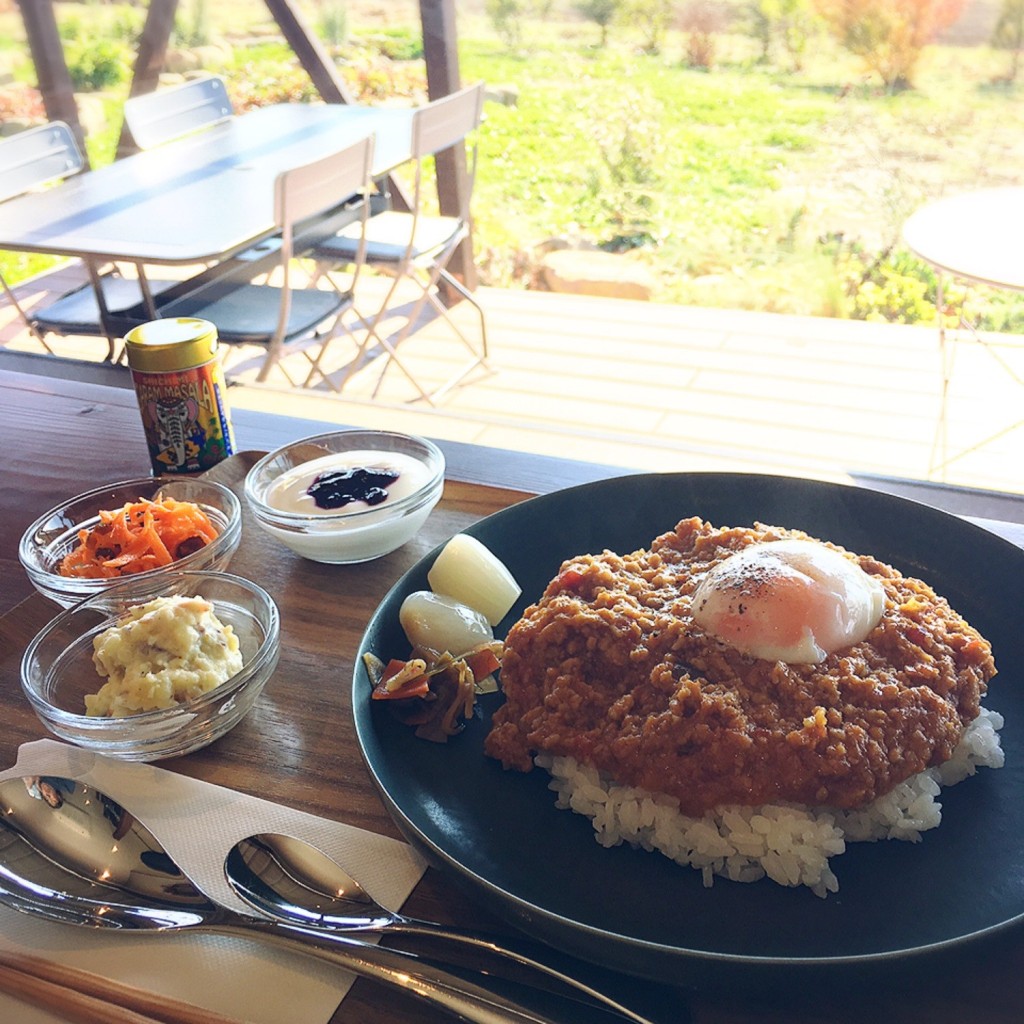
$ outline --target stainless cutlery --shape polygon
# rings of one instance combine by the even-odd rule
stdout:
[[[304,927],[347,933],[398,933],[435,938],[463,946],[483,955],[488,961],[505,961],[536,975],[542,983],[551,984],[568,995],[591,1002],[637,1024],[650,1024],[646,1019],[595,988],[492,937],[391,912],[372,899],[338,863],[304,840],[279,834],[262,834],[243,839],[229,853],[225,862],[225,876],[234,893],[252,908],[276,919]]]
[[[12,779],[0,783],[0,902],[14,909],[56,921],[88,927],[141,932],[161,932],[193,929],[245,938],[254,938],[340,966],[359,976],[402,989],[408,995],[470,1024],[556,1024],[555,1018],[508,999],[483,972],[472,982],[419,957],[332,932],[237,913],[214,903],[189,880],[149,830],[113,800],[89,786],[69,780],[51,780],[59,784],[40,787],[37,779]]]

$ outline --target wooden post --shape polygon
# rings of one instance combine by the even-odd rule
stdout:
[[[293,0],[265,0],[268,8],[297,57],[325,102],[351,104],[357,102],[341,77],[333,61],[303,17]],[[410,205],[408,196],[398,181],[392,177],[388,179],[385,188],[390,195],[392,204],[399,210],[409,211]]]
[[[85,145],[85,137],[79,118],[73,87],[65,60],[54,11],[52,0],[18,0],[40,91],[48,119],[65,121],[72,129],[88,167],[89,161]]]
[[[139,40],[137,53],[129,95],[136,96],[153,92],[159,84],[159,76],[165,65],[168,45],[173,28],[179,0],[150,0],[146,18]],[[117,159],[138,150],[126,125],[122,125],[117,151]]]
[[[356,102],[337,70],[333,62],[314,32],[305,21],[294,0],[265,0],[267,7],[284,34],[286,40],[298,57],[300,63],[307,72],[325,102],[350,104]]]
[[[419,0],[429,96],[433,100],[455,92],[461,87],[459,68],[454,0]],[[436,168],[439,208],[442,215],[459,216],[469,203],[469,185],[465,147],[458,146],[436,155]],[[472,233],[453,255],[450,266],[453,273],[461,279],[467,288],[474,289],[479,282],[473,255]]]

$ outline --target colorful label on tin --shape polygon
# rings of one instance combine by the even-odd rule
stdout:
[[[223,396],[224,384],[219,364],[213,363],[176,372],[148,373],[133,370],[132,374],[154,473],[189,473],[209,469],[234,452],[234,442],[226,403]]]

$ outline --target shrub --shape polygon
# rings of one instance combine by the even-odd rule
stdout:
[[[84,27],[82,19],[78,14],[72,13],[61,15],[59,22],[59,33],[62,39],[66,42],[80,39],[87,34]]]
[[[99,40],[89,43],[74,43],[64,48],[69,73],[73,87],[76,91],[94,91],[109,88],[118,84],[126,78],[128,71],[125,51],[118,44],[108,40]]]
[[[619,13],[622,5],[622,0],[579,0],[576,5],[577,11],[587,20],[592,22],[600,28],[600,38],[599,45],[603,48],[607,44],[609,28]]]
[[[521,38],[521,22],[525,12],[522,0],[485,0],[485,11],[495,32],[507,47],[511,48],[518,46]]]
[[[119,6],[113,13],[110,28],[110,33],[112,37],[133,46],[141,33],[144,22],[144,12],[141,8],[130,6]]]
[[[1016,81],[1019,69],[1021,53],[1024,48],[1024,0],[1004,0],[991,40],[993,47],[1008,50],[1010,54],[1010,66],[1006,76],[1007,80],[1011,82]]]
[[[175,18],[173,35],[175,40],[179,45],[188,47],[210,44],[212,37],[212,33],[210,13],[205,0],[192,0],[190,13],[179,8]]]
[[[1010,293],[1006,291],[992,291],[987,303],[979,313],[975,325],[978,330],[1005,333],[1024,334],[1024,298],[1018,293]]]
[[[324,3],[320,9],[317,24],[317,30],[321,39],[330,46],[337,48],[345,44],[348,39],[348,13],[346,7],[336,0],[332,2]]]
[[[394,61],[407,61],[423,59],[424,51],[421,34],[407,27],[395,27],[383,29],[364,36],[360,36],[360,42],[364,43],[376,50],[382,56]]]
[[[928,284],[887,259],[871,265],[869,274],[860,274],[857,265],[847,268],[853,272],[846,282],[850,301],[849,314],[852,319],[909,324],[926,322],[934,316],[934,305],[928,301]]]
[[[626,13],[630,24],[636,27],[642,35],[644,52],[651,54],[660,53],[663,45],[666,32],[671,22],[673,10],[673,0],[627,0]]]
[[[845,239],[842,235],[834,235],[821,241],[822,249],[832,255],[841,286],[843,301],[842,315],[853,319],[908,324],[934,321],[937,280],[933,270],[926,264],[903,251],[890,248],[878,253],[869,252],[858,241]],[[956,296],[957,301],[963,301],[962,288]]]
[[[610,109],[592,128],[600,156],[600,164],[589,170],[585,198],[597,210],[597,217],[605,222],[607,229],[600,241],[604,248],[615,251],[632,248],[652,242],[659,177],[656,170],[658,159],[658,117],[653,103],[634,91],[625,93],[617,109]]]
[[[816,0],[818,11],[841,45],[864,61],[869,70],[879,75],[887,89],[894,91],[912,87],[912,76],[923,49],[943,29],[955,22],[963,11],[965,0]]]
[[[307,102],[319,98],[319,94],[305,70],[293,65],[275,65],[262,62],[245,64],[238,73],[229,79],[228,86],[233,108],[240,113],[255,108],[273,104],[289,102]]]
[[[0,88],[0,123],[15,119],[21,119],[41,121],[46,121],[46,112],[41,93],[37,88],[17,86],[6,88]]]
[[[685,62],[689,67],[704,70],[710,70],[714,64],[716,52],[716,36],[725,28],[728,18],[722,8],[711,0],[691,0],[682,11],[679,20],[679,28],[687,36]]]
[[[366,53],[342,66],[341,72],[346,84],[359,102],[371,102],[400,97],[410,98],[417,103],[425,101],[426,87],[425,67],[420,61],[393,61],[378,53]]]
[[[760,41],[762,50],[761,59],[769,62],[774,43],[780,45],[788,57],[794,70],[802,70],[807,47],[814,30],[816,18],[810,0],[750,0],[748,12],[754,36]]]

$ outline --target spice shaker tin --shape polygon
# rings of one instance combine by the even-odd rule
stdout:
[[[222,367],[219,358],[219,342],[215,325],[202,319],[182,317],[151,321],[132,329],[126,336],[126,349],[154,474],[198,473],[215,465],[235,451]]]

